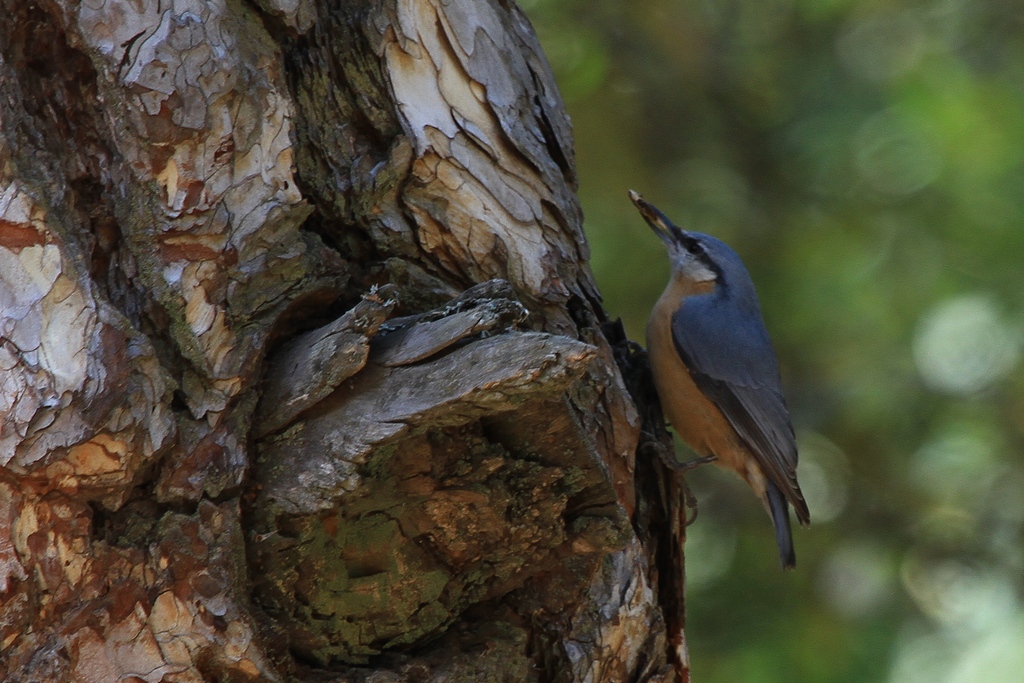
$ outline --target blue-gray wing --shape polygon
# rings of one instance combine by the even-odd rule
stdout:
[[[774,349],[756,306],[737,307],[719,291],[686,298],[673,316],[672,329],[676,349],[689,369],[698,388],[718,407],[756,459],[769,479],[778,487],[793,506],[800,523],[809,523],[809,512],[796,478],[797,450],[794,432],[782,391],[778,365]]]

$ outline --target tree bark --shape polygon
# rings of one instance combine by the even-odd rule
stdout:
[[[5,681],[670,681],[686,675],[682,625],[682,493],[640,352],[608,322],[587,263],[568,118],[532,28],[517,6],[498,0],[383,0],[334,4],[325,0],[0,0],[0,288],[0,672]]]

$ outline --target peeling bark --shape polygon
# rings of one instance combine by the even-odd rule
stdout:
[[[272,356],[267,370],[255,427],[255,436],[261,437],[278,430],[290,423],[295,417],[329,395],[343,382],[357,373],[365,366],[370,350],[370,339],[385,321],[397,302],[385,292],[375,292],[365,297],[358,306],[328,325],[296,337]]]
[[[671,681],[674,639],[682,627],[680,482],[654,459],[636,464],[638,443],[648,447],[661,417],[638,385],[625,340],[611,335],[587,264],[568,119],[533,30],[517,7],[497,0],[388,0],[350,4],[311,0],[40,1],[0,1],[0,283],[0,678],[25,681]]]

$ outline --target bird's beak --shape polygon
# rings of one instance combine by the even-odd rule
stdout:
[[[629,190],[629,197],[645,220],[661,239],[667,243],[675,241],[681,242],[683,235],[682,230],[675,225],[658,209],[653,205],[645,201],[640,194],[633,190]]]

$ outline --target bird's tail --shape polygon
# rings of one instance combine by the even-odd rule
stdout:
[[[796,563],[789,512],[789,505],[779,488],[772,482],[768,480],[765,492],[775,531],[781,564],[785,570],[795,568]]]

